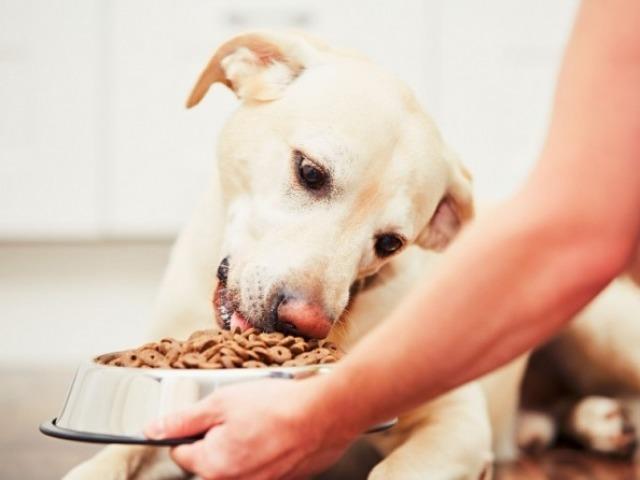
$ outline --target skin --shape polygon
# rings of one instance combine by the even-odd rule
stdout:
[[[558,82],[552,121],[548,137],[535,169],[523,187],[512,197],[472,224],[446,254],[448,258],[429,282],[418,286],[386,321],[364,338],[330,375],[297,382],[277,381],[258,382],[221,389],[190,409],[151,424],[145,433],[154,438],[188,435],[208,430],[205,440],[173,449],[173,459],[182,467],[208,479],[245,479],[302,478],[331,464],[357,435],[373,423],[396,415],[498,367],[553,335],[629,264],[636,252],[640,229],[640,4],[631,0],[585,0],[580,10]],[[385,353],[385,363],[379,362],[379,352]],[[395,346],[388,348],[391,336]]]

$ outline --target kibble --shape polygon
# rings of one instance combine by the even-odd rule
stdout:
[[[99,364],[123,367],[151,368],[200,369],[260,368],[283,366],[303,366],[334,363],[344,354],[336,344],[326,340],[306,339],[277,332],[260,332],[251,328],[245,331],[207,330],[195,331],[186,341],[179,341],[172,338],[164,338],[157,342],[147,343],[136,349],[101,355],[94,360]]]

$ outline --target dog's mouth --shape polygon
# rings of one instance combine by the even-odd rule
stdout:
[[[252,327],[251,323],[238,311],[237,304],[234,300],[227,287],[227,281],[229,269],[229,258],[227,257],[222,260],[217,271],[218,284],[214,293],[213,303],[216,319],[221,328],[229,330],[234,330],[238,328],[243,331]]]
[[[255,326],[239,310],[237,297],[227,286],[227,281],[229,269],[229,260],[227,256],[221,262],[217,272],[218,283],[214,293],[213,302],[216,320],[221,328],[229,330],[234,330],[238,328],[242,331],[244,331]],[[351,285],[349,299],[349,305],[351,305],[358,293],[369,288],[375,281],[376,274],[368,277],[357,280]],[[278,327],[275,326],[277,318],[269,318],[261,328],[267,330],[271,330]],[[285,333],[296,333],[295,328],[288,332],[288,324],[283,324],[279,330],[284,329]]]
[[[220,280],[215,291],[213,301],[215,312],[217,322],[221,328],[229,330],[234,330],[238,328],[243,331],[252,327],[251,323],[239,312],[234,301],[229,294],[225,281]]]

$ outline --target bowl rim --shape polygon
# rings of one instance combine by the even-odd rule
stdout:
[[[129,435],[117,435],[78,430],[57,426],[57,418],[39,424],[39,431],[44,435],[60,439],[89,443],[108,444],[152,445],[157,446],[172,446],[190,443],[197,441],[203,438],[205,434],[187,437],[179,437],[157,440],[139,436]]]
[[[92,368],[123,372],[136,373],[145,375],[166,376],[200,376],[209,377],[213,376],[220,377],[226,377],[263,376],[272,378],[276,378],[280,377],[289,379],[298,378],[300,374],[311,373],[328,373],[333,369],[335,364],[317,364],[302,366],[282,366],[258,368],[231,368],[209,369],[187,368],[156,368],[124,367],[97,363],[96,357],[91,359],[80,364],[78,370],[85,368]]]

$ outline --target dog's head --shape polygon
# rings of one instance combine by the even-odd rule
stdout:
[[[189,99],[188,107],[198,104],[212,84],[219,82],[232,89],[242,102],[221,133],[218,156],[221,183],[227,214],[223,256],[218,272],[219,280],[214,300],[219,323],[226,328],[255,326],[320,338],[326,336],[349,302],[351,286],[358,280],[375,274],[385,263],[412,244],[431,249],[443,249],[472,213],[471,184],[469,175],[441,139],[436,128],[405,85],[369,61],[354,54],[331,49],[316,40],[298,34],[258,32],[236,36],[220,47],[201,75]]]

